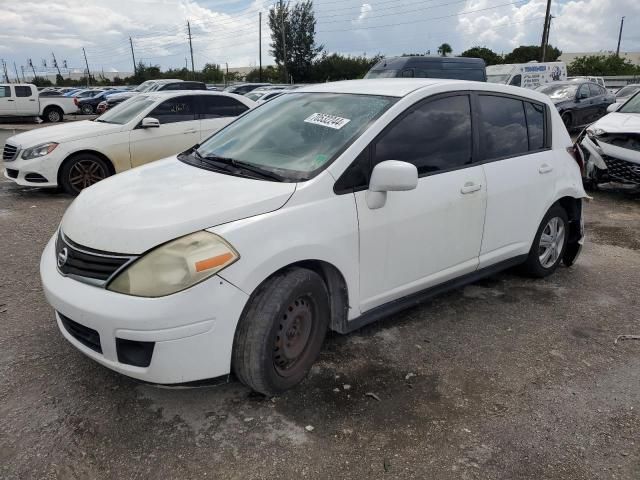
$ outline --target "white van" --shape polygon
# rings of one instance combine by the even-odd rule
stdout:
[[[531,62],[523,64],[513,64],[495,65],[486,67],[487,77],[487,82],[504,84],[517,86],[530,89],[534,89],[542,85],[555,81],[562,81],[567,79],[567,70],[565,62],[550,62],[544,63]]]

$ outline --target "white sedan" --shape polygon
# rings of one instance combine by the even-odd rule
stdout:
[[[175,91],[177,92],[141,94],[119,105],[93,121],[80,121],[28,131],[9,138],[3,148],[3,159],[5,166],[5,177],[21,185],[43,187],[61,187],[70,194],[76,195],[83,189],[107,177],[140,165],[178,153],[200,142],[255,105],[253,101],[243,96],[218,92],[196,91]]]
[[[87,356],[118,372],[153,383],[176,384],[210,378],[228,379],[231,372],[252,389],[271,395],[301,382],[319,354],[328,328],[344,334],[449,289],[516,265],[533,277],[544,277],[576,260],[583,242],[581,161],[554,105],[547,96],[530,90],[488,83],[449,80],[392,78],[317,84],[281,96],[251,110],[192,150],[103,181],[76,198],[42,254],[40,269],[44,290],[63,336]]]

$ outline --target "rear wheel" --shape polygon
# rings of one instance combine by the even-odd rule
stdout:
[[[43,113],[43,120],[47,122],[55,123],[63,121],[63,113],[61,109],[57,107],[48,107]]]
[[[554,272],[563,258],[567,242],[569,232],[568,217],[564,209],[558,205],[554,205],[546,214],[541,223],[535,237],[527,259],[523,266],[524,272],[528,275],[537,278],[542,278],[547,276]]]
[[[84,153],[70,159],[63,164],[60,174],[60,184],[67,193],[73,195],[77,195],[84,189],[102,180],[110,175],[110,170],[106,162],[101,158],[93,154],[88,153]]]
[[[86,115],[90,115],[94,113],[93,108],[91,105],[83,105],[81,108],[81,112]]]
[[[326,334],[330,313],[327,289],[321,277],[313,271],[301,268],[292,268],[270,278],[252,296],[238,325],[233,348],[232,368],[239,380],[254,390],[269,395],[279,393],[292,387],[302,381],[317,358]]]

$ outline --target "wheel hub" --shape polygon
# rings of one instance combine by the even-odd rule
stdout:
[[[561,255],[564,246],[565,228],[564,221],[559,217],[552,217],[543,230],[539,242],[539,261],[543,268],[549,268],[553,266]]]
[[[274,344],[274,361],[276,368],[281,374],[289,372],[294,368],[305,351],[311,335],[313,319],[312,308],[309,300],[305,298],[298,298],[288,306],[281,318],[278,327]]]
[[[74,164],[69,174],[69,181],[73,188],[79,191],[96,183],[106,177],[106,173],[100,164],[91,160],[82,160]]]

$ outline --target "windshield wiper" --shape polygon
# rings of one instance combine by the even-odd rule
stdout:
[[[243,170],[257,175],[260,177],[281,182],[287,179],[286,178],[271,171],[252,164],[231,158],[214,155],[208,155],[204,156],[199,153],[198,150],[194,150],[194,155],[200,160],[204,162],[212,162],[216,165],[220,165],[226,168],[226,170],[236,174]],[[234,173],[229,167],[235,169]]]

